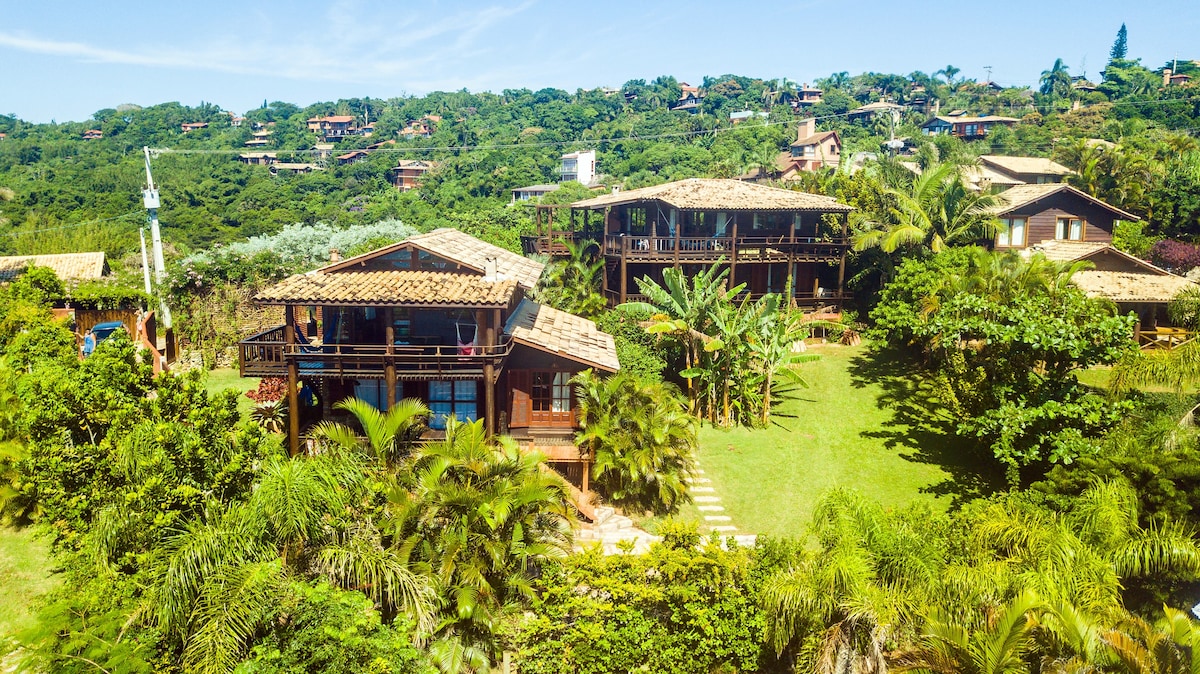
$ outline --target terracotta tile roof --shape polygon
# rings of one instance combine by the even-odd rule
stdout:
[[[511,279],[529,290],[535,286],[544,268],[544,264],[486,242],[452,228],[442,228],[423,234],[415,235],[395,244],[329,265],[317,271],[326,272],[351,268],[370,259],[410,245],[458,263],[482,274],[486,272],[487,258],[496,259],[496,271],[501,279]]]
[[[989,165],[1011,173],[1035,174],[1064,176],[1074,174],[1072,170],[1065,166],[1046,158],[988,155],[984,155],[979,158],[985,165]]]
[[[1077,189],[1065,183],[1050,183],[1046,184],[1028,184],[1018,185],[1000,193],[1000,203],[990,211],[995,215],[1003,215],[1060,192],[1067,192],[1113,213],[1116,217],[1126,220],[1140,220],[1138,217],[1108,204]]]
[[[79,253],[25,256],[8,256],[0,257],[0,281],[9,281],[23,273],[30,265],[51,268],[62,281],[93,279],[102,278],[107,270],[104,252]]]
[[[1096,270],[1087,270],[1078,272],[1072,276],[1070,281],[1090,297],[1104,298],[1116,302],[1168,302],[1185,289],[1196,288],[1197,284],[1185,278],[1171,274],[1166,275]]]
[[[620,366],[613,337],[599,330],[594,322],[529,300],[524,299],[506,323],[504,332],[518,343],[584,363],[597,368],[612,372],[619,370]]]
[[[813,135],[801,138],[791,144],[790,147],[801,147],[818,144],[830,137],[838,138],[840,144],[840,139],[837,132],[832,130],[817,133]]]
[[[823,212],[848,212],[854,209],[830,197],[772,187],[731,179],[710,179],[692,178],[654,186],[618,192],[573,203],[571,207],[594,209],[646,201],[660,201],[679,209],[706,210],[818,211]]]
[[[319,270],[303,274],[294,275],[256,294],[252,300],[258,304],[315,304],[393,306],[436,306],[503,307],[508,305],[516,289],[516,281],[487,281],[478,276],[442,272],[401,270],[326,273]]]

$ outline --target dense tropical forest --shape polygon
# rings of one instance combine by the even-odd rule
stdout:
[[[1190,610],[1200,601],[1200,434],[1195,425],[1200,342],[1148,356],[1129,339],[1135,319],[1070,284],[1082,266],[980,248],[995,235],[994,194],[968,190],[965,176],[983,154],[1051,157],[1070,168],[1072,185],[1136,216],[1113,232],[1115,247],[1183,275],[1200,265],[1200,84],[1175,84],[1128,54],[1123,25],[1098,83],[1088,82],[1057,61],[1031,90],[963,79],[952,65],[931,74],[836,73],[819,81],[823,102],[797,109],[797,83],[732,75],[704,78],[699,113],[671,109],[684,90],[674,77],[630,81],[618,90],[462,92],[298,105],[268,101],[239,120],[216,105],[116,106],[82,122],[35,124],[0,116],[0,254],[105,251],[117,274],[111,283],[71,285],[36,267],[0,288],[0,512],[8,531],[32,530],[50,551],[55,588],[29,601],[27,625],[0,644],[10,663],[52,672],[721,672],[1147,673],[1200,671],[1200,624]],[[585,244],[549,264],[534,294],[539,301],[590,318],[615,337],[622,373],[575,377],[582,429],[576,440],[594,459],[592,478],[601,496],[662,537],[644,554],[609,554],[573,546],[574,514],[564,484],[505,437],[487,437],[481,422],[454,424],[436,442],[419,439],[430,410],[412,399],[383,412],[352,398],[337,404],[353,424],[323,423],[312,431],[313,451],[290,457],[282,439],[280,382],[264,379],[247,397],[209,385],[204,367],[159,376],[120,331],[80,360],[75,333],[52,310],[61,305],[171,304],[182,343],[212,367],[258,318],[246,298],[288,274],[440,227],[454,227],[515,251],[535,223],[531,205],[511,202],[511,189],[554,181],[562,153],[594,148],[604,184],[633,188],[690,177],[735,177],[770,168],[793,140],[801,114],[842,135],[844,162],[779,186],[832,196],[854,207],[848,276],[855,301],[834,318],[813,317],[774,295],[749,300],[721,268],[638,281],[646,301],[609,308],[598,289],[602,263]],[[817,334],[855,346],[857,376],[889,384],[874,404],[921,431],[903,442],[953,447],[954,501],[936,508],[914,491],[900,508],[880,503],[886,473],[855,487],[819,490],[808,526],[741,546],[688,520],[704,437],[732,456],[737,432],[762,446],[778,427],[798,436],[840,419],[812,418],[812,367],[823,355],[791,347]],[[156,299],[139,293],[144,146],[152,149],[170,272]],[[336,113],[375,123],[372,136],[343,138],[337,153],[373,146],[365,161],[344,165],[316,154],[307,119]],[[920,133],[932,109],[1013,116],[1020,121],[973,142]],[[320,162],[323,170],[291,175],[238,161],[253,133],[264,131],[280,161]],[[387,173],[402,158],[437,162],[417,190],[398,191]],[[1179,325],[1200,328],[1200,293],[1184,293],[1170,307]],[[896,117],[846,114],[881,99],[907,106]],[[567,204],[592,192],[569,182],[544,201]],[[909,169],[887,151],[892,138],[907,138]],[[1200,65],[1181,61],[1167,66],[1200,78]],[[814,468],[804,479],[817,490],[827,478]],[[734,125],[731,112],[765,112]],[[399,133],[428,123],[429,134]]]

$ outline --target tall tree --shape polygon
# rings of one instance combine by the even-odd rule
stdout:
[[[1113,45],[1110,51],[1110,63],[1114,61],[1125,59],[1127,56],[1127,31],[1125,23],[1122,23],[1120,27]]]

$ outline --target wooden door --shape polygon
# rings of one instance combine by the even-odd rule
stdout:
[[[570,380],[571,372],[536,371],[531,373],[531,386],[530,390],[531,408],[530,423],[534,426],[571,428],[573,424],[572,400]]]

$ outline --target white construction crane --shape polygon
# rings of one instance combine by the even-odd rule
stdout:
[[[159,193],[153,182],[150,159],[151,159],[150,149],[144,146],[147,186],[143,191],[144,204],[148,211],[151,224],[151,232],[155,280],[160,292],[160,315],[163,325],[167,332],[167,338],[169,343],[172,326],[171,314],[166,304],[165,297],[161,297],[162,287],[166,273],[159,221],[157,211],[160,205]],[[148,270],[144,270],[144,278],[149,292],[149,277]],[[145,266],[145,248],[143,235],[143,263]]]

